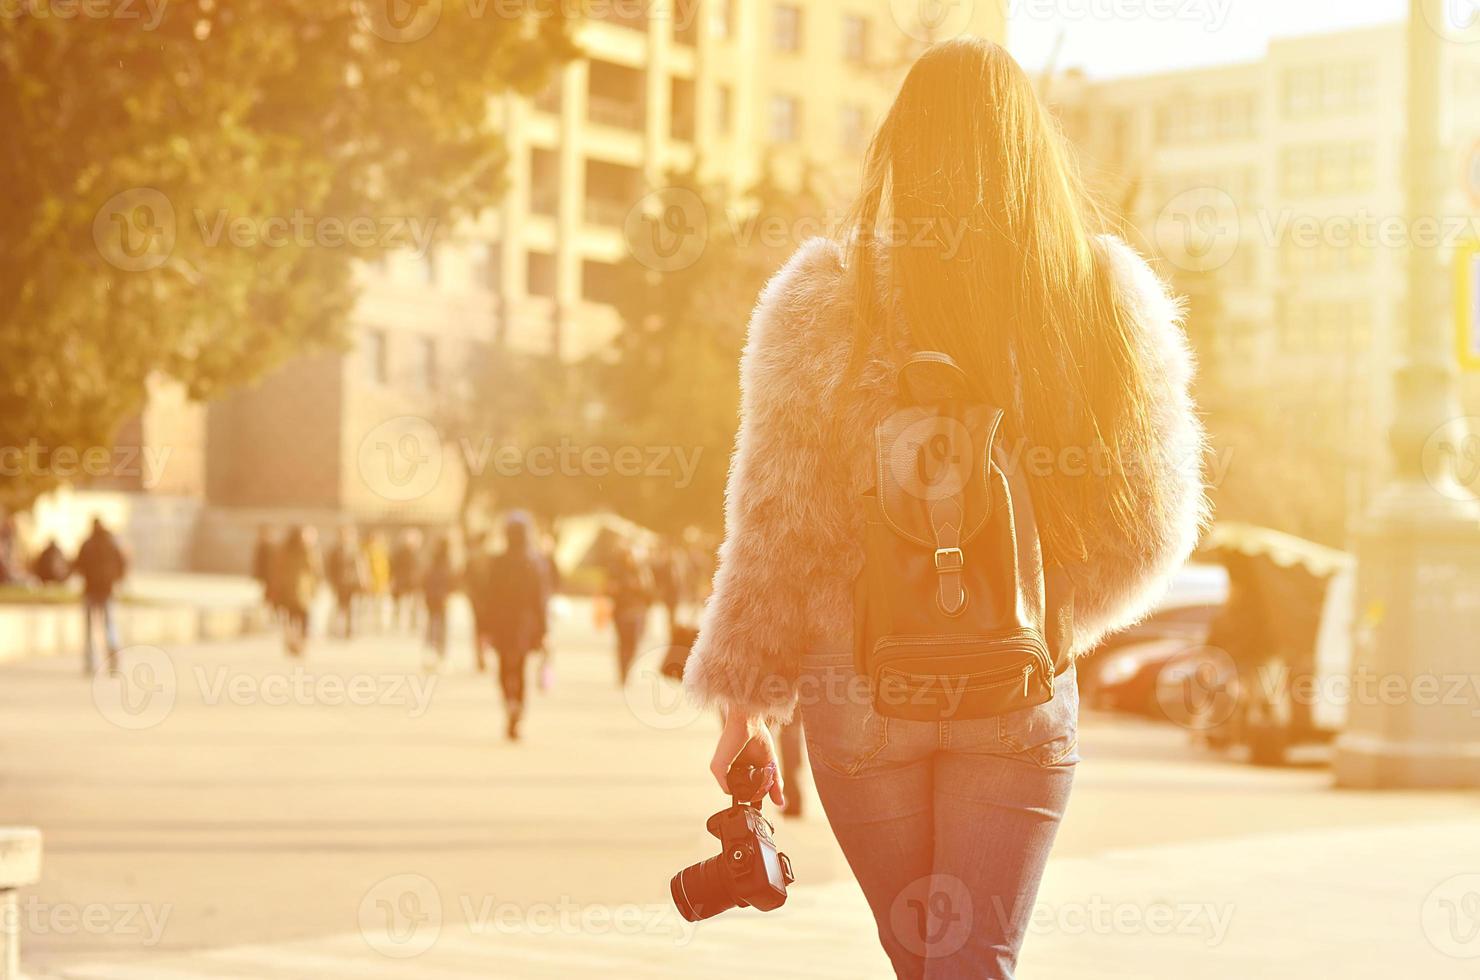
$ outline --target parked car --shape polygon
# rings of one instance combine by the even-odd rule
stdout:
[[[1213,619],[1228,601],[1228,572],[1218,564],[1190,563],[1177,574],[1169,591],[1154,613],[1143,621],[1106,638],[1091,657],[1081,661],[1078,677],[1082,702],[1093,707],[1156,715],[1156,675],[1169,660],[1186,649],[1202,646]]]

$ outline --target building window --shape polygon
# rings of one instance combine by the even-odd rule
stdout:
[[[366,377],[372,384],[385,385],[389,383],[389,371],[388,338],[385,332],[380,330],[367,330],[364,335],[362,348]]]
[[[841,146],[846,151],[852,153],[861,152],[866,146],[868,137],[865,110],[861,106],[854,104],[845,104],[840,111]]]
[[[716,90],[716,126],[719,134],[727,136],[733,132],[733,90],[729,85],[719,84]]]
[[[868,45],[869,35],[867,18],[854,14],[845,14],[843,21],[843,55],[846,61],[855,64],[865,64],[868,59]]]
[[[772,142],[787,143],[795,142],[799,137],[801,108],[798,98],[786,95],[775,95],[771,97],[770,110],[770,133]]]
[[[530,251],[527,256],[527,293],[532,296],[554,299],[556,293],[556,260],[554,255],[547,253]]]
[[[782,3],[774,8],[773,28],[775,49],[784,52],[799,52],[802,47],[802,9],[798,6]]]
[[[733,26],[734,0],[711,0],[710,7],[710,32],[716,39],[727,39],[733,36]]]

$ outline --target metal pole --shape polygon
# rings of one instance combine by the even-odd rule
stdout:
[[[1432,695],[1431,687],[1471,676],[1480,666],[1476,637],[1480,635],[1480,503],[1464,492],[1453,470],[1454,454],[1434,451],[1434,437],[1461,420],[1452,339],[1451,281],[1438,243],[1415,235],[1444,216],[1449,170],[1440,128],[1441,88],[1448,42],[1441,32],[1448,0],[1411,0],[1408,39],[1408,91],[1407,204],[1409,235],[1406,356],[1395,377],[1395,415],[1391,434],[1394,468],[1391,484],[1379,494],[1357,538],[1359,585],[1353,642],[1354,672],[1348,725],[1336,744],[1336,784],[1353,787],[1480,786],[1480,721],[1473,713],[1478,706]]]

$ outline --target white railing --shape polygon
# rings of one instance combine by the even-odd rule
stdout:
[[[20,924],[18,889],[32,885],[39,880],[42,848],[40,831],[34,828],[0,828],[0,980],[22,980],[19,961]]]

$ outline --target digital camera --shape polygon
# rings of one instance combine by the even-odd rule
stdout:
[[[729,772],[732,805],[710,817],[705,826],[720,841],[720,854],[683,869],[671,879],[670,888],[674,903],[685,920],[696,923],[736,907],[751,907],[764,911],[776,910],[786,902],[787,886],[796,880],[788,856],[776,848],[773,825],[761,814],[759,793],[751,793],[760,777],[754,766]]]

